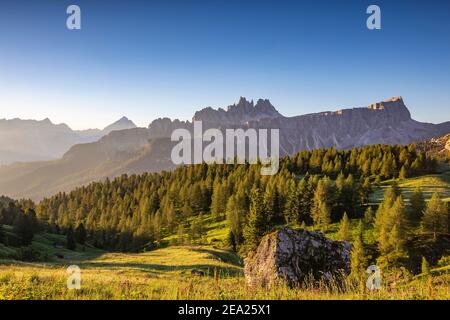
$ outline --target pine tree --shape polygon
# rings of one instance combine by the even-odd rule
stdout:
[[[82,245],[84,245],[86,241],[87,237],[86,229],[85,228],[83,224],[84,223],[80,223],[75,230],[75,240]]]
[[[433,233],[434,240],[436,238],[436,234],[440,232],[445,233],[448,231],[448,209],[446,204],[439,197],[438,193],[434,193],[429,201],[426,206],[422,220],[422,230],[425,232],[429,232]]]
[[[414,190],[414,191],[411,196],[410,200],[411,212],[410,216],[412,221],[415,222],[419,222],[421,219],[424,213],[424,211],[426,207],[426,202],[423,193],[419,187]]]
[[[348,241],[349,239],[349,222],[348,217],[346,212],[345,211],[342,219],[341,219],[339,232],[338,233],[338,239],[342,241]]]
[[[19,238],[20,245],[25,246],[26,246],[30,245],[34,237],[35,227],[34,225],[33,227],[33,222],[29,215],[26,214],[20,211],[17,215],[14,224],[14,232]]]
[[[407,235],[406,232],[406,209],[402,197],[398,196],[392,204],[392,197],[396,194],[388,190],[385,194],[385,198],[377,212],[375,224],[379,250],[381,254],[377,261],[378,266],[388,269],[399,267],[401,266],[407,257],[404,244]]]
[[[223,184],[218,181],[215,181],[211,201],[211,212],[215,220],[218,221],[222,220],[225,214],[226,206],[226,199],[225,188]]]
[[[350,217],[355,216],[356,210],[360,203],[360,200],[358,194],[360,190],[356,190],[356,185],[352,174],[349,174],[344,181],[344,186],[340,190],[338,187],[338,203],[341,207],[341,211],[338,213],[342,213],[344,210]]]
[[[160,212],[159,210],[153,215],[152,222],[152,232],[155,238],[155,241],[158,242],[162,239],[162,217]]]
[[[280,208],[280,198],[277,189],[275,185],[269,184],[266,189],[264,193],[263,200],[264,209],[267,216],[268,222],[269,224],[274,225],[282,222]]]
[[[408,173],[405,167],[406,166],[402,166],[400,171],[399,174],[399,179],[403,180],[407,178],[408,177]]]
[[[326,202],[322,202],[319,206],[319,225],[321,230],[324,231],[328,230],[328,228],[331,222],[331,211]]]
[[[371,206],[369,206],[366,210],[364,216],[364,222],[366,226],[368,226],[373,223],[374,218],[374,214]]]
[[[359,280],[365,275],[365,271],[367,266],[367,259],[365,253],[364,243],[363,238],[363,234],[364,230],[362,221],[360,221],[354,235],[354,240],[352,244],[351,263],[351,276],[352,276]]]
[[[387,239],[385,247],[381,254],[377,260],[377,265],[385,270],[390,270],[395,269],[402,266],[405,261],[407,257],[406,253],[404,249],[404,242],[398,229],[395,224],[387,235]]]
[[[329,178],[325,176],[325,177],[319,180],[317,187],[314,193],[313,204],[311,210],[311,216],[315,225],[317,226],[321,224],[327,219],[329,224],[331,216],[329,204],[334,202],[335,197],[333,196],[333,192],[331,182]]]
[[[190,190],[190,197],[189,199],[191,208],[194,213],[198,213],[204,210],[206,206],[205,199],[204,199],[201,187],[199,183],[196,183]]]
[[[236,237],[234,233],[230,230],[228,233],[227,239],[226,240],[228,244],[233,252],[237,252],[238,251],[238,247],[236,241]]]
[[[385,191],[384,195],[383,200],[380,204],[377,210],[375,218],[374,226],[374,230],[379,239],[381,238],[382,229],[386,227],[388,232],[392,226],[388,221],[389,219],[389,212],[393,205],[397,197],[397,193],[396,192],[395,187],[391,186]],[[386,235],[385,229],[382,234]],[[383,242],[385,241],[382,241],[379,243]]]
[[[393,162],[391,157],[388,157],[384,156],[382,162],[380,171],[380,175],[385,178],[387,179],[392,177],[394,172],[393,169]]]
[[[181,224],[178,226],[177,239],[178,245],[184,245],[185,243],[184,228],[183,224]]]
[[[402,196],[398,196],[391,209],[389,213],[388,222],[388,224],[390,224],[397,227],[399,233],[402,240],[406,237],[407,229],[407,220],[406,207]]]
[[[268,227],[267,222],[267,217],[264,211],[263,202],[261,192],[259,188],[253,188],[251,192],[250,199],[250,207],[248,221],[243,231],[246,244],[249,248],[254,248],[258,246],[260,240],[266,231]]]
[[[300,205],[300,198],[297,192],[297,187],[294,180],[293,180],[289,182],[288,187],[288,192],[284,213],[285,220],[286,222],[291,224],[298,223],[298,221],[300,217],[301,212]]]
[[[240,201],[238,195],[234,195],[230,197],[227,203],[226,210],[227,221],[230,231],[230,233],[233,237],[233,242],[235,247],[241,246],[242,241],[242,226],[244,221],[245,213],[245,208],[242,207],[242,201]]]
[[[401,191],[400,189],[397,181],[394,181],[392,182],[390,187],[394,195],[397,197],[401,195]]]
[[[394,225],[391,230],[388,237],[388,247],[391,252],[399,251],[403,249],[403,242],[401,236],[401,234],[397,225]]]
[[[5,241],[5,233],[3,227],[2,223],[1,225],[0,223],[0,243],[4,243]]]
[[[176,225],[177,219],[175,210],[173,204],[169,204],[168,206],[163,208],[163,219],[167,226],[169,232],[173,232]]]
[[[313,179],[308,179],[308,181],[304,178],[300,180],[297,186],[296,193],[297,198],[299,202],[299,210],[297,218],[297,224],[306,224],[311,222],[311,199],[314,193],[313,184]]]
[[[411,166],[411,170],[413,174],[417,175],[421,173],[422,171],[422,164],[418,157],[413,162]]]
[[[422,257],[421,270],[422,274],[428,275],[430,273],[429,264],[425,257]]]
[[[372,175],[376,175],[378,178],[379,176],[380,163],[379,160],[376,158],[372,160],[371,167],[371,173]]]
[[[191,243],[202,242],[204,236],[204,232],[203,219],[202,215],[199,215],[198,217],[191,222],[189,233]]]
[[[370,180],[368,177],[364,178],[364,179],[360,189],[360,195],[359,193],[360,199],[360,203],[364,205],[365,204],[369,201],[369,197],[372,190],[370,182]]]
[[[69,227],[67,231],[66,238],[66,245],[67,249],[71,250],[75,250],[76,246],[76,242],[74,232],[72,226],[69,226]]]

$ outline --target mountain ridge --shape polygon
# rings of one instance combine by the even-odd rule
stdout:
[[[213,126],[223,130],[229,128],[280,129],[280,155],[291,155],[302,150],[333,147],[340,149],[347,149],[372,144],[406,144],[423,139],[440,136],[450,132],[450,121],[439,124],[422,123],[412,119],[410,113],[401,97],[394,97],[365,107],[337,110],[290,117],[286,117],[277,112],[267,99],[255,104],[243,98],[226,110],[220,109],[205,108],[194,114],[193,121],[202,120],[204,130]],[[193,131],[193,122],[160,118],[153,121],[148,128],[133,128],[111,132],[95,142],[74,145],[59,160],[28,163],[0,167],[0,193],[14,198],[31,197],[34,201],[61,191],[69,191],[75,187],[95,181],[113,177],[126,173],[157,172],[163,170],[172,170],[175,166],[170,159],[172,147],[177,143],[170,140],[172,131],[179,128]]]
[[[82,143],[86,143],[93,142],[115,130],[121,130],[129,128],[136,127],[133,122],[124,117],[101,130],[99,129],[73,130],[66,123],[55,124],[48,118],[41,120],[22,119],[18,118],[8,119],[0,119],[0,164],[10,164],[16,162],[40,161],[58,159],[74,145]]]

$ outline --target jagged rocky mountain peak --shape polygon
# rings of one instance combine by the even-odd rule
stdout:
[[[253,100],[249,101],[244,97],[240,97],[238,102],[229,106],[225,109],[220,108],[216,110],[210,107],[205,108],[195,113],[193,119],[195,121],[202,121],[210,123],[215,123],[223,125],[226,124],[243,124],[249,121],[258,120],[265,118],[274,118],[282,116],[267,99],[259,99],[255,105]]]

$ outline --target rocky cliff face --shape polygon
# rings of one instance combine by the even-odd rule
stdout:
[[[248,101],[243,97],[241,97],[238,103],[228,106],[226,111],[221,108],[215,110],[209,107],[195,113],[192,121],[202,121],[205,127],[219,127],[243,125],[250,121],[258,121],[264,119],[270,119],[277,118],[282,116],[268,100],[259,99],[255,105],[253,101]]]
[[[388,100],[373,104],[365,108],[344,109],[332,112],[324,112],[288,118],[265,119],[261,121],[249,123],[249,127],[272,128],[280,128],[280,143],[282,150],[281,154],[292,154],[301,150],[332,147],[339,149],[346,149],[371,144],[406,144],[418,139],[422,139],[445,131],[450,130],[450,124],[441,126],[418,122],[412,119],[401,97],[397,97]]]
[[[166,118],[160,118],[153,121],[149,126],[149,136],[152,138],[170,138],[172,133],[176,129],[183,128],[188,130],[192,130],[192,124],[188,121],[181,121],[177,119],[173,120]]]
[[[209,107],[195,113],[192,121],[202,121],[204,130],[211,128],[225,129],[230,128],[280,129],[280,155],[290,155],[302,150],[333,147],[340,149],[345,149],[372,144],[404,144],[450,132],[450,122],[437,125],[418,122],[412,119],[410,113],[401,97],[396,97],[370,105],[366,107],[323,112],[292,117],[284,117],[275,109],[269,101],[260,99],[256,104],[241,97],[238,103],[230,106],[226,110],[222,109],[215,110]],[[150,126],[150,137],[170,137],[171,132],[178,127],[192,130],[192,122],[172,121],[166,118],[155,120]]]
[[[282,116],[268,100],[259,99],[255,105],[253,101],[247,101],[245,98],[241,97],[238,103],[229,106],[225,109],[220,108],[216,110],[210,107],[205,108],[195,113],[191,121],[170,120],[169,118],[160,118],[153,121],[149,126],[149,131],[152,138],[170,137],[172,133],[175,129],[182,128],[193,131],[193,121],[201,121],[204,130],[211,128],[216,128],[221,129],[239,127],[245,127],[249,121],[258,121],[264,119],[270,119],[277,118]]]
[[[350,273],[350,265],[351,247],[349,243],[332,241],[318,232],[312,232],[305,230],[293,230],[288,228],[284,228],[280,230],[265,236],[255,252],[245,260],[244,272],[248,284],[252,286],[271,286],[276,283],[283,282],[290,286],[297,286],[302,284],[306,278],[312,276],[316,279],[337,279],[342,276]]]

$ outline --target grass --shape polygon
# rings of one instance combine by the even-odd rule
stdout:
[[[31,263],[19,262],[11,259],[16,252],[14,248],[0,244],[0,299],[179,299],[183,300],[200,299],[290,299],[300,300],[315,299],[450,299],[450,266],[440,266],[427,275],[423,274],[393,284],[384,282],[380,290],[370,291],[364,290],[347,283],[346,288],[330,285],[306,283],[301,288],[289,288],[282,285],[278,285],[269,289],[248,287],[244,277],[241,259],[233,253],[220,248],[224,244],[228,231],[225,221],[216,222],[210,215],[205,215],[203,223],[206,231],[205,241],[207,245],[171,246],[143,253],[110,253],[88,246],[83,250],[80,246],[74,251],[54,247],[54,243],[65,243],[65,237],[57,235],[43,234],[36,234],[32,247],[49,257],[46,263]],[[430,175],[398,181],[400,188],[407,200],[414,188],[420,186],[427,199],[437,190],[443,199],[450,200],[450,171],[438,175]],[[80,290],[69,290],[66,285],[67,277],[67,267],[74,264],[81,268],[82,285]],[[373,203],[379,203],[386,188],[393,181],[386,181],[375,189],[371,199]],[[327,237],[336,239],[339,225],[335,222],[326,232]],[[372,230],[366,230],[364,236],[366,243],[373,244]],[[177,235],[172,235],[162,240],[168,243],[174,243]],[[204,272],[204,277],[190,274],[193,269]],[[357,221],[350,219],[350,230],[356,229]],[[11,235],[12,228],[5,226],[5,231]],[[64,259],[55,258],[56,254],[64,255]]]
[[[243,279],[242,269],[239,258],[230,252],[206,246],[175,246],[138,254],[106,253],[94,258],[80,256],[81,260],[68,259],[64,262],[42,263],[20,263],[13,261],[0,261],[0,299],[70,299],[74,298],[91,299],[173,299],[192,296],[199,297],[211,288],[218,279],[227,285]],[[78,265],[82,271],[82,288],[79,292],[66,289],[66,268],[72,264]],[[193,269],[204,272],[204,277],[190,275]]]
[[[419,186],[422,191],[426,199],[430,199],[434,192],[438,192],[441,198],[445,201],[450,202],[450,171],[446,171],[446,172],[439,174],[426,175],[402,180],[396,180],[404,197],[408,200],[414,190]],[[392,184],[393,180],[388,180],[381,183],[380,187],[374,189],[374,191],[370,199],[372,204],[378,204],[382,200],[384,192],[388,186]]]
[[[450,277],[449,270],[440,271],[439,275],[431,277],[425,276],[417,277],[410,282],[395,287],[385,286],[379,290],[368,292],[350,286],[344,291],[336,286],[316,286],[306,285],[301,288],[293,289],[280,285],[268,289],[262,288],[250,288],[246,284],[238,258],[231,253],[208,246],[176,246],[138,254],[105,253],[96,258],[62,263],[51,263],[39,264],[2,261],[0,265],[0,299],[179,299],[183,300],[202,299],[348,299],[450,299],[449,285]],[[82,270],[81,290],[70,290],[66,288],[67,275],[66,271],[67,265],[77,263]],[[192,269],[205,271],[205,276],[195,276],[190,274]]]
[[[67,260],[76,260],[92,258],[104,253],[104,251],[96,248],[88,244],[83,248],[82,246],[78,245],[76,250],[72,251],[65,248],[66,236],[44,233],[40,233],[35,235],[31,247],[41,253],[45,260],[50,262],[58,260],[57,255],[61,255]],[[4,259],[13,258],[17,254],[18,248],[10,246],[6,246],[0,243],[0,259]],[[8,237],[13,237],[12,227],[5,225],[3,227]],[[53,243],[62,244],[63,248],[55,248]]]
[[[217,221],[209,214],[203,215],[202,224],[206,232],[205,239],[207,243],[216,244],[222,244],[225,242],[228,235],[228,229],[226,220]],[[170,243],[177,243],[177,233],[172,234],[167,236],[162,239],[161,242]],[[190,223],[194,218],[191,217],[186,220]],[[189,232],[188,227],[184,232]]]

